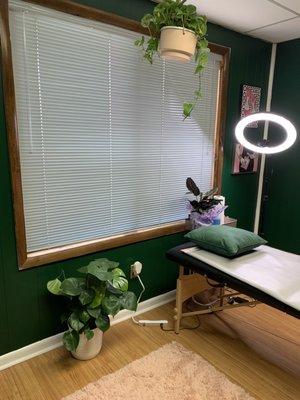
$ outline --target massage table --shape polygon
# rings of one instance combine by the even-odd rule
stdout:
[[[210,313],[243,306],[254,306],[261,302],[278,309],[297,318],[300,318],[300,256],[282,251],[265,245],[259,247],[253,251],[235,258],[227,258],[204,250],[196,246],[195,243],[189,242],[169,250],[166,254],[167,258],[179,264],[179,276],[177,281],[176,305],[174,318],[175,322],[175,332],[179,334],[180,322],[183,317]],[[218,300],[199,310],[187,312],[183,312],[183,303],[197,294],[211,287],[220,288]],[[237,293],[227,292],[227,288],[233,289]]]

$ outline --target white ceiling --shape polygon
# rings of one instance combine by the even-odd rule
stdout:
[[[300,38],[300,0],[187,0],[187,4],[193,4],[197,7],[199,14],[203,14],[207,16],[209,21],[245,34],[265,40],[270,42],[277,43],[298,38]],[[153,0],[158,2],[161,0]]]
[[[199,13],[207,16],[210,21],[220,25],[251,36],[257,37],[270,42],[277,43],[298,38],[300,38],[300,0],[188,0],[187,3],[196,5]]]

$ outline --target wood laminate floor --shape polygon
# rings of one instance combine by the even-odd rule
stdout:
[[[143,356],[169,342],[176,341],[199,354],[224,373],[234,382],[243,387],[258,400],[300,400],[300,321],[264,305],[259,305],[254,308],[246,308],[224,311],[215,315],[201,316],[201,326],[194,330],[182,330],[178,336],[171,332],[164,332],[158,327],[138,327],[129,320],[113,326],[104,336],[104,343],[101,353],[95,359],[84,362],[75,360],[62,348],[54,350],[0,372],[0,400],[58,400],[91,382],[124,366],[134,360]],[[150,319],[172,318],[174,304],[168,304],[145,314],[142,316]],[[196,320],[189,319],[184,324],[191,326]]]

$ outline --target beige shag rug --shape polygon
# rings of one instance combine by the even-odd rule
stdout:
[[[188,350],[178,343],[174,342],[162,347],[146,356],[131,363],[114,373],[105,376],[96,382],[90,384],[71,395],[64,398],[64,400],[130,400],[134,399],[141,400],[255,400],[244,389],[229,381],[227,377],[198,355],[193,352]]]

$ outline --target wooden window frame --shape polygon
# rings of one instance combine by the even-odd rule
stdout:
[[[39,251],[27,252],[21,173],[16,112],[16,106],[11,47],[9,25],[9,9],[8,0],[1,0],[0,9],[0,15],[1,65],[3,77],[4,101],[10,163],[12,188],[18,263],[20,270],[42,265],[91,253],[150,239],[185,231],[186,227],[184,220],[136,230],[117,235]],[[214,185],[221,189],[223,161],[223,142],[225,127],[230,49],[210,42],[209,46],[212,52],[222,55],[222,59],[219,80],[219,92],[217,110],[215,148],[214,173]],[[84,18],[109,24],[143,34],[149,34],[139,22],[97,9],[67,0],[27,0],[25,1]]]

